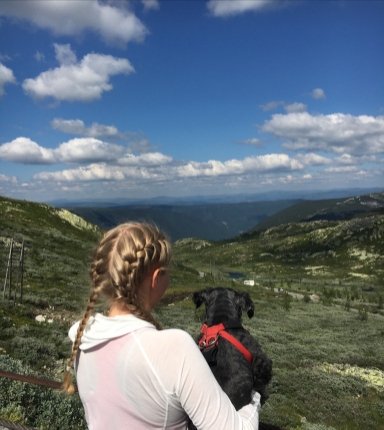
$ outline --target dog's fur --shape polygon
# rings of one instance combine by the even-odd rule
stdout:
[[[251,364],[247,362],[240,352],[228,341],[219,337],[215,363],[211,368],[214,375],[230,399],[237,410],[251,402],[251,395],[253,390],[260,392],[262,405],[267,400],[267,386],[272,376],[272,362],[262,350],[259,344],[241,324],[242,315],[245,311],[250,319],[254,314],[254,305],[248,293],[240,293],[228,288],[217,287],[195,292],[192,299],[197,309],[205,303],[205,312],[204,323],[210,326],[222,323],[239,328],[227,328],[228,332],[239,340],[253,355],[253,360]],[[260,422],[259,430],[280,430],[278,427]],[[188,426],[189,430],[196,430],[191,421]],[[198,342],[202,335],[197,338]]]
[[[218,346],[215,365],[210,368],[221,386],[237,409],[251,402],[251,392],[254,390],[260,393],[262,405],[268,397],[266,388],[272,377],[272,362],[266,355],[259,344],[242,325],[242,313],[246,312],[250,319],[254,314],[254,305],[248,293],[244,292],[237,292],[230,288],[215,287],[193,293],[193,301],[197,309],[204,303],[205,307],[205,315],[204,322],[209,326],[221,323],[239,327],[240,328],[227,328],[228,332],[239,340],[253,355],[253,361],[250,365],[238,350],[226,340],[219,337]]]

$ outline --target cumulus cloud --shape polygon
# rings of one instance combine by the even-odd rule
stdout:
[[[12,141],[0,145],[0,159],[25,164],[48,164],[53,163],[55,159],[53,151],[42,147],[27,137],[18,137]]]
[[[314,90],[313,88],[311,95],[313,99],[317,99],[317,100],[321,99],[325,99],[326,97],[324,90],[320,88],[315,88]]]
[[[296,156],[296,157],[302,164],[311,166],[314,165],[326,165],[331,163],[332,161],[331,159],[320,155],[315,153],[301,153]]]
[[[23,87],[26,93],[32,96],[39,98],[51,97],[61,101],[88,101],[99,99],[103,92],[112,90],[110,80],[111,76],[119,74],[129,74],[134,72],[134,69],[127,59],[120,58],[116,58],[112,56],[93,53],[85,55],[83,59],[78,62],[74,53],[71,49],[69,45],[61,45],[55,44],[56,57],[60,65],[58,68],[47,70],[34,79],[26,79],[23,83]]]
[[[95,138],[88,137],[90,138],[78,138],[72,139],[67,142],[61,144],[54,152],[57,160],[61,162],[70,162],[83,163],[115,160],[124,155],[126,149],[122,146],[101,141]]]
[[[24,2],[20,8],[20,2],[11,0],[2,0],[0,3],[0,16],[6,16],[27,21],[40,28],[47,29],[58,35],[72,36],[81,34],[85,31],[92,31],[100,34],[102,38],[110,42],[116,41],[121,43],[125,43],[133,41],[142,41],[148,33],[148,31],[142,22],[137,18],[133,12],[126,7],[127,3],[123,2],[104,2],[96,0],[81,1],[43,0],[29,0]]]
[[[213,16],[220,17],[224,17],[233,16],[253,11],[254,12],[260,11],[283,3],[282,0],[209,0],[207,4],[207,8]]]
[[[177,168],[178,176],[184,177],[205,176],[237,175],[248,172],[259,173],[278,171],[293,170],[303,169],[303,165],[297,160],[291,158],[286,154],[267,154],[258,156],[248,157],[242,160],[233,159],[224,162],[215,160],[211,160],[207,162],[190,162]]]
[[[14,76],[13,71],[1,63],[0,64],[0,98],[4,93],[4,86],[9,83],[15,83],[16,81],[15,77]]]
[[[384,116],[371,116],[365,115],[355,116],[348,114],[337,113],[326,115],[312,115],[307,112],[300,113],[274,114],[270,120],[266,121],[262,127],[263,131],[268,132],[284,140],[284,146],[293,150],[327,151],[339,154],[347,153],[355,155],[372,154],[376,154],[384,152]]]
[[[83,121],[79,119],[70,119],[68,120],[59,118],[55,118],[51,123],[51,126],[55,129],[63,132],[69,134],[73,134],[77,135],[95,137],[95,138],[104,136],[109,137],[118,136],[119,134],[118,130],[116,127],[109,125],[105,125],[96,123],[92,123],[88,128]]]
[[[138,166],[149,165],[155,166],[167,164],[172,162],[172,157],[170,157],[158,152],[151,152],[138,155],[131,154],[127,154],[121,159],[117,160],[119,165],[125,165],[129,166],[136,165]]]
[[[98,163],[73,169],[69,169],[56,172],[41,172],[33,176],[36,180],[52,181],[61,181],[65,182],[80,181],[89,181],[112,180],[118,181],[124,179],[124,173],[120,170],[108,165],[104,163]]]
[[[137,155],[130,153],[127,146],[109,143],[93,137],[84,137],[71,139],[62,143],[56,148],[52,149],[46,148],[26,137],[18,137],[12,141],[0,145],[0,159],[25,164],[39,164],[72,163],[82,164],[93,163],[108,163],[112,166],[161,166],[173,162],[172,158],[159,152],[150,152]]]

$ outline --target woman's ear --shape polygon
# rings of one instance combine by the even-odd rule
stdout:
[[[152,273],[151,282],[151,288],[156,288],[158,286],[159,278],[161,275],[162,268],[158,268]]]

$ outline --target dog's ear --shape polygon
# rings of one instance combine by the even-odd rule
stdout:
[[[246,312],[249,318],[252,318],[254,314],[254,304],[248,293],[244,292],[239,294],[239,303],[243,311]]]
[[[204,302],[206,305],[207,294],[207,290],[201,290],[203,291],[198,291],[193,293],[192,299],[194,303],[196,308],[199,308]]]

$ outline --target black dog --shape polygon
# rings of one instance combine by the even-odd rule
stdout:
[[[259,344],[242,325],[241,321],[242,313],[246,312],[250,319],[254,313],[254,305],[248,293],[237,292],[230,288],[215,287],[193,293],[193,301],[197,309],[205,303],[205,316],[202,332],[213,326],[223,324],[226,332],[238,340],[248,352],[239,350],[238,346],[234,345],[220,334],[214,339],[211,332],[208,336],[200,334],[198,341],[201,350],[211,367],[213,374],[234,405],[237,410],[250,403],[252,390],[260,392],[262,405],[267,399],[267,386],[272,376],[272,362],[262,350]]]

